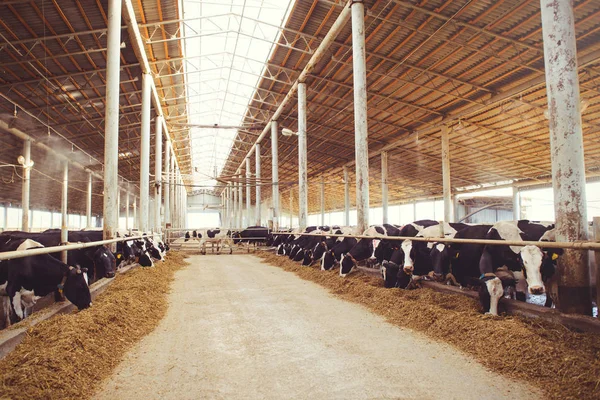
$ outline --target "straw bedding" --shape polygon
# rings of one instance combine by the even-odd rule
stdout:
[[[175,271],[187,264],[180,253],[170,252],[163,263],[157,263],[155,268],[138,268],[117,276],[108,289],[96,298],[92,307],[84,311],[60,315],[40,323],[28,331],[28,335],[18,347],[0,362],[0,399],[81,399],[91,397],[103,378],[109,376],[114,367],[119,363],[127,350],[156,327],[166,313],[168,305],[167,296]]]
[[[316,267],[303,267],[285,257],[279,257],[270,253],[261,253],[260,257],[266,262],[297,274],[301,278],[315,282],[327,288],[340,297],[360,304],[385,317],[390,323],[423,332],[429,336],[452,345],[472,356],[485,366],[508,377],[515,378],[537,386],[551,399],[600,399],[600,335],[573,332],[563,326],[543,321],[510,316],[500,317],[487,316],[480,313],[477,301],[463,296],[436,292],[430,289],[421,289],[410,291],[383,288],[382,279],[357,272],[342,279],[336,271],[322,271]]]

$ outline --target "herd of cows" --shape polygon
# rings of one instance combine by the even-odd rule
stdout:
[[[102,245],[67,251],[67,264],[60,260],[61,252],[16,258],[9,260],[0,261],[0,295],[3,301],[6,326],[27,316],[38,299],[54,292],[56,300],[62,300],[63,296],[80,309],[85,309],[92,305],[89,285],[98,279],[114,277],[118,269],[133,263],[148,267],[153,266],[155,261],[162,260],[169,246],[146,235],[142,239],[133,239],[117,243],[117,250],[115,254]],[[16,251],[61,245],[61,232],[56,228],[38,233],[11,231],[6,231],[0,234],[0,252]],[[95,230],[89,231],[68,231],[68,243],[101,241],[103,233]]]
[[[504,296],[525,301],[526,294],[535,295],[546,293],[546,306],[551,306],[557,289],[555,272],[557,259],[563,251],[546,245],[532,246],[489,245],[412,240],[391,240],[384,237],[445,238],[554,242],[554,224],[523,220],[498,222],[492,225],[475,225],[460,223],[441,223],[430,220],[419,220],[403,226],[387,224],[372,227],[361,233],[350,227],[309,227],[303,231],[314,235],[300,235],[296,232],[268,235],[267,246],[277,246],[277,255],[286,256],[307,266],[319,263],[322,270],[339,269],[339,274],[343,277],[350,273],[361,261],[370,266],[379,266],[385,287],[407,289],[415,287],[417,281],[425,279],[471,288],[478,290],[481,304],[485,312],[498,316],[498,300]],[[330,234],[378,236],[374,239],[331,236]]]

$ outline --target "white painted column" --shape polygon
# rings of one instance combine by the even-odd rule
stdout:
[[[324,178],[325,177],[321,176],[320,189],[321,213],[321,226],[325,226],[325,185]]]
[[[519,188],[513,185],[512,190],[513,212],[513,218],[514,220],[518,220],[522,217],[520,216],[521,212],[520,195]]]
[[[381,168],[382,168],[381,172],[382,186],[381,190],[382,200],[382,205],[383,223],[386,224],[389,222],[388,196],[388,153],[389,152],[385,151],[381,153]]]
[[[62,186],[61,209],[61,244],[64,244],[68,242],[68,215],[67,211],[68,209],[68,162],[63,160],[63,179]],[[67,251],[61,251],[61,260],[63,263],[67,263]]]
[[[152,76],[148,74],[143,74],[142,81],[142,103],[141,126],[140,161],[140,214],[140,230],[144,232],[148,231],[149,225],[149,185],[150,151],[150,135],[151,101],[151,82]]]
[[[154,173],[155,177],[154,188],[154,231],[160,233],[162,229],[161,215],[162,183],[162,147],[163,137],[162,133],[163,123],[163,117],[159,115],[156,117],[155,126],[155,169]]]
[[[541,0],[541,12],[549,119],[550,141],[556,225],[556,240],[560,242],[572,242],[588,239],[584,154],[581,120],[576,41],[573,6],[573,0]],[[589,289],[588,252],[566,249],[558,261],[558,296],[557,307],[561,312],[570,313],[591,314],[591,294]]]
[[[121,189],[119,185],[118,189],[117,194],[118,192],[117,199],[117,220],[116,229],[119,230],[120,228],[120,224],[121,206]]]
[[[357,1],[351,4],[352,12],[352,39],[353,61],[354,107],[355,135],[356,185],[356,192],[357,226],[362,231],[366,230],[369,225],[369,168],[368,145],[367,96],[366,63],[365,35],[364,20],[364,3],[361,1]]]
[[[226,207],[227,211],[226,228],[231,228],[231,183],[227,183],[226,192]]]
[[[253,219],[252,211],[251,192],[251,163],[250,158],[245,158],[246,176],[246,223],[249,227],[252,223]]]
[[[306,83],[300,82],[298,85],[298,157],[299,187],[298,185],[299,195],[299,226],[302,231],[307,227],[308,201],[307,170],[307,111],[306,88]]]
[[[86,197],[86,228],[88,229],[92,228],[92,197],[93,179],[92,172],[88,170],[88,181]]]
[[[238,177],[238,181],[237,185],[238,191],[238,227],[240,228],[244,228],[243,211],[243,176],[241,173]]]
[[[271,142],[272,164],[272,196],[273,218],[273,230],[279,230],[280,214],[280,190],[279,185],[278,162],[278,125],[277,121],[271,121]]]
[[[175,210],[174,212],[175,204],[175,197],[176,191],[174,183],[175,181],[175,153],[172,153],[170,157],[169,180],[170,191],[169,210],[169,214],[170,220],[172,227],[175,227],[176,222],[175,217]]]
[[[22,182],[22,201],[21,205],[22,209],[22,219],[21,230],[25,232],[30,232],[30,195],[31,153],[31,140],[28,139],[24,141],[23,152],[24,161],[22,173],[23,173]]]
[[[259,143],[254,146],[256,147],[255,151],[256,169],[256,189],[255,214],[255,218],[256,226],[261,226],[261,166],[261,158],[260,160],[261,154],[261,147]]]
[[[292,187],[290,187],[289,198],[289,228],[291,229],[293,226],[293,212],[294,214],[293,205],[293,192]]]
[[[234,228],[239,228],[238,223],[238,212],[239,214],[238,205],[239,205],[238,198],[237,182],[233,181],[235,182],[232,182],[232,188],[231,188],[233,192],[232,194],[233,202],[232,208],[233,208],[232,218],[232,222],[231,227]],[[235,181],[236,177],[236,176],[232,177]]]
[[[164,171],[162,180],[164,189],[163,188],[164,211],[164,225],[171,223],[170,208],[170,149],[170,145],[168,141],[165,141],[164,162]]]
[[[343,166],[344,188],[344,223],[346,226],[350,226],[350,191],[349,184],[350,186],[349,175],[349,171],[347,166]]]
[[[118,147],[119,125],[119,99],[121,27],[121,13],[122,5],[120,0],[108,0],[108,7],[107,57],[106,84],[105,130],[104,135],[105,144],[104,153],[103,218],[103,239],[114,239],[117,226],[117,215],[118,175]],[[111,250],[116,250],[116,245],[111,245]]]
[[[139,224],[137,212],[137,197],[134,196],[133,209],[133,225],[132,229],[134,230],[139,229]]]
[[[130,232],[130,221],[129,223],[130,215],[130,187],[129,183],[127,184],[126,195],[125,218],[125,228],[127,232]]]
[[[441,129],[442,175],[444,211],[444,221],[449,222],[454,222],[453,204],[452,200],[451,187],[450,160],[449,137],[449,128],[444,124]]]

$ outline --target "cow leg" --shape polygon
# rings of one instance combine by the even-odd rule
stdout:
[[[16,292],[11,296],[9,296],[13,310],[17,316],[20,321],[24,318],[24,312],[22,308],[21,299],[21,294],[19,290],[18,292]]]
[[[487,290],[490,296],[490,305],[489,312],[486,312],[486,314],[490,314],[496,316],[498,315],[498,305],[499,299],[503,296],[503,292],[504,293],[501,280],[498,278],[493,278],[493,279],[486,281],[485,284]]]
[[[12,310],[10,304],[10,298],[7,296],[2,296],[3,307],[4,317],[4,324],[5,322],[4,328],[6,328],[10,326],[12,321],[11,322],[11,318]]]

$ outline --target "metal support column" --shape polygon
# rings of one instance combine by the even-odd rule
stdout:
[[[163,183],[164,191],[163,189],[164,205],[164,222],[165,226],[171,222],[170,215],[170,150],[170,145],[168,141],[165,141],[164,162]]]
[[[256,185],[255,218],[256,226],[261,226],[261,166],[261,147],[259,143],[256,144],[255,155],[256,165],[255,169],[256,173]]]
[[[250,158],[245,158],[246,176],[246,223],[249,227],[251,225],[253,218],[252,214],[251,191],[251,163]]]
[[[108,0],[108,14],[106,86],[105,127],[104,138],[105,142],[104,157],[103,216],[103,239],[113,239],[118,226],[117,214],[118,178],[118,147],[119,125],[119,99],[121,28],[121,16],[122,4],[121,0]],[[110,245],[111,251],[116,251],[116,245]]]
[[[238,177],[238,181],[237,185],[238,189],[238,224],[239,228],[244,228],[243,209],[243,186],[242,182],[243,180],[243,176],[241,173]]]
[[[117,220],[116,229],[118,230],[120,229],[120,225],[121,205],[121,189],[119,185],[117,192]]]
[[[289,228],[291,229],[293,226],[293,191],[291,187],[290,186],[289,199]]]
[[[271,142],[272,164],[272,197],[273,219],[273,230],[279,230],[280,208],[280,199],[278,167],[278,125],[277,121],[271,121]]]
[[[175,219],[174,206],[175,208],[175,192],[176,192],[174,184],[175,170],[175,153],[170,154],[170,164],[168,180],[170,188],[169,210],[169,214],[170,220],[172,227],[174,227],[176,222]]]
[[[68,216],[67,212],[68,204],[68,161],[63,161],[63,182],[62,187],[61,208],[61,212],[62,216],[61,221],[61,244],[66,244],[68,241]],[[61,260],[63,263],[67,263],[67,251],[61,251]]]
[[[307,172],[307,111],[306,88],[306,83],[300,82],[298,86],[298,158],[299,186],[298,184],[299,196],[299,208],[298,212],[300,229],[303,230],[307,227],[308,201]]]
[[[588,239],[587,220],[584,154],[581,121],[579,84],[573,6],[573,0],[541,0],[541,12],[549,119],[550,140],[557,242],[570,242]],[[591,299],[588,269],[588,252],[566,249],[558,261],[558,295],[557,308],[564,313],[591,314]]]
[[[130,217],[130,191],[129,184],[127,184],[126,194],[125,217],[125,228],[127,232],[130,232],[130,225],[129,221]]]
[[[444,124],[441,129],[442,174],[444,211],[444,221],[449,222],[454,222],[453,209],[453,205],[451,191],[450,157],[448,127]]]
[[[152,76],[149,74],[143,74],[142,85],[142,112],[141,116],[140,173],[140,223],[139,230],[146,233],[149,227],[149,184],[150,150],[150,135],[151,101],[151,90]]]
[[[381,173],[382,185],[381,189],[382,201],[382,220],[384,224],[388,223],[389,219],[388,200],[388,153],[389,152],[385,151],[381,153],[381,169],[382,167]]]
[[[512,190],[513,214],[513,219],[515,220],[519,220],[520,218],[521,210],[520,199],[520,195],[519,188],[513,185]]]
[[[369,225],[369,167],[368,144],[367,97],[366,60],[364,17],[365,12],[364,8],[364,4],[362,0],[358,0],[351,4],[352,18],[352,34],[353,68],[354,106],[355,136],[356,195],[357,223],[359,230],[363,231],[367,229]]]
[[[349,187],[350,183],[349,178],[349,171],[347,166],[343,166],[344,192],[344,223],[346,226],[350,226],[350,192]]]
[[[93,183],[92,179],[93,179],[92,173],[90,170],[88,173],[88,183],[86,197],[86,228],[88,229],[92,228],[92,193]]]
[[[233,181],[235,182],[232,182],[232,186],[233,196],[232,194],[233,201],[233,205],[232,222],[231,227],[235,228],[239,228],[238,223],[238,212],[239,214],[238,205],[239,205],[238,201],[238,197],[237,182]],[[232,178],[236,179],[236,175]]]
[[[228,182],[226,187],[225,190],[226,210],[226,223],[225,227],[230,229],[231,225],[231,207],[230,194],[231,196],[230,187],[230,183]]]
[[[137,199],[134,195],[133,210],[133,224],[132,229],[134,230],[139,229],[139,224],[137,212]]]
[[[28,139],[24,141],[23,154],[24,159],[23,166],[22,191],[22,221],[21,230],[25,232],[29,232],[30,228],[30,185],[31,163],[31,140]]]
[[[161,216],[162,182],[162,145],[163,139],[162,135],[163,121],[163,117],[159,115],[156,117],[155,126],[155,166],[154,199],[154,231],[160,233],[162,228]]]
[[[321,176],[320,189],[321,213],[321,226],[325,226],[325,185],[324,178],[325,177]]]

